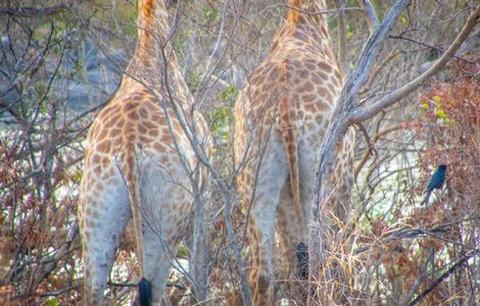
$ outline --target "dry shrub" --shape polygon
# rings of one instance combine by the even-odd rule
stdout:
[[[457,61],[452,65],[448,80],[432,82],[431,87],[422,94],[420,100],[420,115],[418,121],[409,127],[416,132],[417,141],[425,146],[425,150],[420,151],[419,158],[420,178],[412,189],[416,194],[417,201],[414,207],[403,209],[396,219],[402,222],[402,228],[397,231],[398,239],[389,239],[393,236],[377,233],[385,242],[381,262],[381,272],[376,276],[389,288],[379,300],[402,303],[414,301],[415,297],[422,296],[418,301],[428,305],[435,305],[454,302],[462,304],[478,300],[478,283],[478,264],[473,259],[451,271],[446,270],[470,251],[478,249],[478,238],[480,187],[478,183],[480,176],[480,84],[478,78],[480,67],[465,61]],[[419,205],[433,170],[442,162],[448,165],[446,186],[441,191],[435,191],[427,207]],[[374,223],[373,228],[388,228],[388,224]]]
[[[63,149],[49,157],[49,163],[34,171],[31,163],[20,158],[23,154],[21,140],[6,136],[0,139],[0,198],[2,203],[0,211],[0,300],[6,303],[20,304],[43,303],[53,298],[59,302],[72,303],[78,300],[78,292],[55,298],[63,292],[75,289],[79,286],[75,279],[78,274],[77,266],[78,252],[75,241],[74,213],[76,206],[76,192],[72,191],[71,186],[76,186],[78,173],[64,166],[73,162]],[[28,139],[30,134],[23,138]]]

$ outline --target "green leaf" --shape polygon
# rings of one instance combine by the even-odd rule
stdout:
[[[58,306],[60,305],[60,301],[58,299],[54,298],[50,298],[50,299],[46,301],[45,305],[48,306]]]
[[[200,86],[201,78],[199,74],[193,71],[189,71],[187,74],[187,78],[186,79],[187,85],[189,88],[191,92],[195,92],[198,88]]]
[[[182,244],[177,247],[177,257],[187,257],[189,256],[189,252],[187,247],[186,246]]]
[[[346,32],[346,36],[347,40],[351,40],[353,38],[354,34],[353,28],[349,23],[347,26]]]
[[[448,117],[444,110],[440,108],[437,108],[435,112],[436,117],[439,119],[448,119]]]
[[[425,111],[426,111],[430,108],[430,104],[429,103],[425,101],[421,101],[421,109]]]
[[[231,122],[234,120],[232,115],[231,108],[227,107],[219,107],[213,111],[211,125],[211,129],[213,134],[217,137],[223,140],[228,140]]]
[[[205,6],[205,7],[203,10],[204,24],[208,24],[214,21],[220,16],[220,12],[216,7],[210,6]]]
[[[235,100],[238,93],[238,88],[233,85],[229,84],[220,94],[220,98],[224,101],[233,103]]]

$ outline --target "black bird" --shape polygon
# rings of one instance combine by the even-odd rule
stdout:
[[[434,189],[441,189],[445,181],[447,167],[445,164],[441,164],[432,176],[427,187],[425,197],[422,203],[426,204],[427,205],[431,194]]]

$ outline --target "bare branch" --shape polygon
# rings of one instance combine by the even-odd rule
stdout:
[[[323,209],[328,199],[332,194],[334,189],[330,181],[328,176],[331,172],[335,156],[336,146],[343,138],[348,128],[348,123],[347,116],[356,103],[355,100],[359,91],[365,83],[376,58],[382,47],[385,39],[397,18],[410,1],[408,0],[398,0],[390,10],[381,25],[377,27],[370,37],[362,51],[355,69],[350,75],[342,91],[332,115],[337,120],[332,120],[324,137],[320,151],[319,163],[316,170],[315,179],[316,188],[313,197],[313,202],[311,208],[311,221],[309,233],[309,248],[311,252],[309,267],[310,267],[309,279],[313,280],[317,278],[325,252],[324,238],[328,227]]]
[[[426,80],[440,69],[446,64],[459,48],[468,35],[473,29],[478,22],[480,15],[480,6],[477,6],[466,22],[464,26],[451,45],[447,50],[428,70],[413,80],[396,90],[374,102],[369,106],[357,109],[349,118],[350,122],[360,122],[370,118],[382,110],[394,104],[407,96],[420,86]]]
[[[328,10],[316,11],[310,11],[304,10],[300,8],[288,5],[285,6],[289,9],[295,10],[304,14],[311,15],[311,16],[327,14],[333,14],[337,13],[337,9]],[[362,10],[364,9],[357,7],[350,7],[346,8],[344,7],[339,10],[349,13],[360,12],[364,11]]]
[[[345,22],[345,13],[342,9],[344,5],[343,0],[335,0],[335,3],[337,11],[337,24],[338,24],[337,28],[338,42],[339,40],[338,47],[338,61],[343,71],[343,72],[347,72],[348,68],[346,58],[346,45]]]
[[[66,5],[61,4],[56,6],[43,8],[22,7],[16,8],[0,8],[0,14],[6,14],[21,17],[30,17],[47,16],[59,13],[67,9]]]
[[[357,1],[361,7],[362,7],[367,18],[367,22],[369,27],[370,32],[374,32],[373,31],[379,24],[379,20],[374,8],[370,0],[357,0]]]
[[[343,136],[347,128],[347,114],[350,109],[354,108],[356,96],[361,88],[365,83],[375,59],[378,54],[389,31],[400,14],[410,1],[408,0],[398,0],[391,9],[382,23],[369,38],[359,58],[356,68],[350,75],[342,91],[332,117],[338,119],[331,122],[321,148],[322,153],[319,166],[317,169],[317,180],[319,188],[315,196],[320,196],[320,191],[324,176],[328,173],[331,168],[334,156],[334,144],[338,142]],[[312,210],[314,217],[318,212],[320,203],[317,198]]]
[[[401,40],[403,40],[417,44],[425,47],[439,52],[444,53],[445,51],[444,49],[433,45],[428,44],[424,42],[413,39],[414,38],[407,37],[402,34],[398,35],[389,35],[389,38]],[[461,57],[456,55],[453,55],[453,57],[462,61],[472,64],[476,63],[475,62]]]
[[[355,69],[349,77],[347,81],[339,101],[342,101],[342,97],[347,90],[351,89],[350,94],[352,97],[356,96],[361,88],[365,83],[372,67],[384,43],[385,38],[390,31],[395,21],[408,4],[410,0],[398,0],[388,13],[381,25],[379,25],[371,35],[363,49],[358,61]]]
[[[415,305],[419,303],[432,291],[442,282],[458,269],[462,267],[471,257],[475,256],[480,253],[480,249],[475,249],[468,252],[463,256],[445,272],[438,278],[425,290],[412,301],[407,305],[411,306]]]

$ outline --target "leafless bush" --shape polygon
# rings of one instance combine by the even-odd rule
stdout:
[[[82,280],[75,215],[83,152],[82,142],[95,112],[108,101],[128,60],[135,41],[136,4],[132,1],[99,1],[95,3],[65,0],[40,2],[36,7],[25,7],[13,0],[0,7],[0,303],[45,303],[50,300],[72,305],[80,301]],[[339,222],[333,214],[328,216],[339,230],[326,236],[330,249],[317,281],[324,295],[315,303],[323,305],[342,302],[354,304],[478,304],[478,183],[478,102],[478,38],[474,35],[456,55],[455,63],[421,88],[421,97],[413,95],[358,125],[356,176],[353,211],[345,222]],[[286,9],[285,3],[276,1],[226,1],[170,1],[170,15],[176,24],[173,43],[195,102],[210,123],[215,148],[209,165],[220,183],[210,185],[211,193],[204,218],[209,244],[207,260],[208,278],[202,285],[207,289],[207,304],[229,304],[236,299],[242,284],[234,251],[242,255],[249,250],[245,235],[246,214],[238,209],[234,182],[238,169],[234,169],[232,143],[233,103],[248,74],[262,58]],[[413,1],[401,15],[359,95],[359,105],[366,106],[371,101],[383,97],[429,67],[449,46],[475,5],[475,1],[442,2],[434,1]],[[108,294],[112,302],[127,303],[132,300],[137,271],[133,247],[127,230],[112,273]],[[350,72],[375,22],[353,3],[340,1],[336,5],[345,7],[345,71]],[[447,189],[438,193],[430,207],[419,207],[419,200],[432,170],[441,160],[449,165]],[[172,294],[182,295],[179,303],[189,304],[196,285],[182,280],[171,286]],[[101,82],[91,82],[91,63],[83,50],[96,51]],[[395,1],[375,1],[374,9],[382,18]],[[333,0],[328,18],[332,34],[339,29]],[[187,241],[176,251],[179,258],[190,254],[191,241]],[[293,305],[300,295],[287,289],[285,296]],[[238,243],[236,251],[229,242],[233,237]]]

